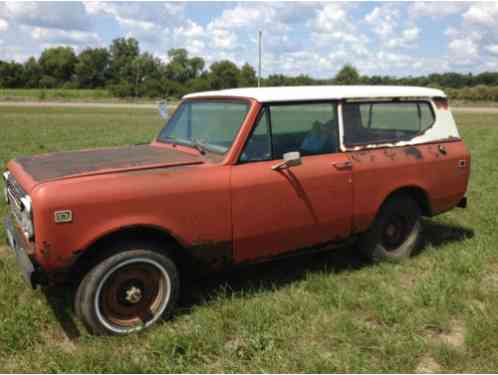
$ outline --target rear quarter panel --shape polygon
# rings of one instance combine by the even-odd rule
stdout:
[[[470,169],[470,155],[461,140],[436,143],[397,147],[391,147],[349,152],[353,165],[353,184],[354,216],[353,231],[360,232],[367,230],[373,221],[385,199],[392,193],[401,188],[410,187],[420,188],[426,193],[429,203],[432,215],[446,211],[456,206],[466,192]],[[442,145],[446,150],[446,154],[442,154],[439,150]],[[465,167],[459,167],[461,160],[465,160]]]

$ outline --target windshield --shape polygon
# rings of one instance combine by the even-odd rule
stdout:
[[[201,153],[205,150],[223,154],[229,150],[242,124],[249,109],[248,103],[240,101],[196,101],[184,101],[168,121],[166,125],[159,134],[158,141],[176,143],[197,148]]]

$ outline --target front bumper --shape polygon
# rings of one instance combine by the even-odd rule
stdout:
[[[4,218],[4,225],[7,236],[7,242],[9,246],[15,253],[17,263],[24,277],[30,285],[34,288],[42,282],[42,273],[38,266],[31,260],[27,252],[29,247],[23,234],[22,234],[14,223],[10,215],[9,215]]]

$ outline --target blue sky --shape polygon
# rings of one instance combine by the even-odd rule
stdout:
[[[262,29],[264,34],[263,75],[281,73],[293,75],[308,74],[314,77],[332,77],[343,64],[352,63],[362,74],[419,75],[434,72],[454,71],[475,73],[498,70],[498,2],[443,2],[369,2],[357,3],[339,2],[217,2],[158,2],[148,3],[112,2],[47,2],[43,3],[0,2],[0,59],[22,61],[33,55],[37,57],[44,48],[61,45],[71,46],[78,52],[87,47],[108,46],[115,37],[130,36],[139,39],[142,50],[150,52],[166,61],[168,48],[186,48],[190,54],[204,57],[208,64],[226,57],[240,65],[246,62],[257,66],[257,30]]]

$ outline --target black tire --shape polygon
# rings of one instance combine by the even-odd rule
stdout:
[[[127,249],[110,256],[97,264],[85,276],[78,287],[75,297],[75,312],[89,331],[94,334],[101,335],[124,335],[147,328],[160,320],[169,318],[175,309],[180,289],[180,281],[176,265],[170,258],[146,244],[128,245]]]
[[[409,196],[405,194],[400,194],[392,197],[383,204],[374,222],[368,231],[361,236],[358,245],[362,253],[372,262],[388,261],[397,262],[409,257],[416,250],[419,245],[421,234],[421,210],[417,202]]]

